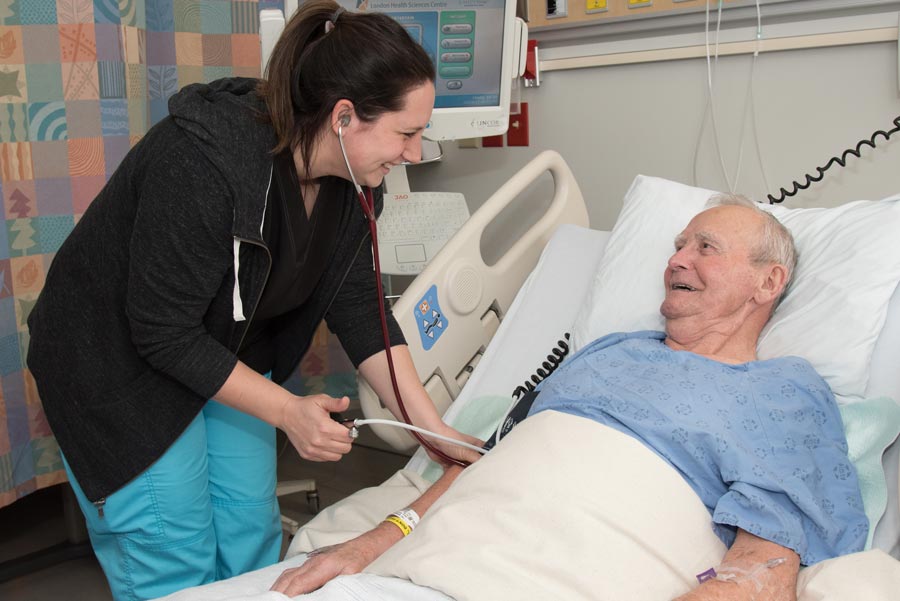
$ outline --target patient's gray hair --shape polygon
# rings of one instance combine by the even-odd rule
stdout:
[[[763,216],[763,224],[762,238],[754,252],[752,259],[758,264],[779,264],[785,267],[787,274],[784,289],[774,305],[773,310],[783,299],[791,283],[797,263],[798,256],[792,235],[788,229],[770,212],[762,209],[757,203],[744,196],[735,194],[718,194],[711,197],[707,203],[707,208],[730,205],[748,208],[757,212]]]

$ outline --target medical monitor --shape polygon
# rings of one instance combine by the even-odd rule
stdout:
[[[516,0],[366,0],[356,9],[386,13],[404,26],[411,36],[423,46],[435,65],[436,77],[435,83],[436,95],[432,119],[423,135],[430,140],[443,140],[471,138],[502,134],[508,127],[511,85],[513,80]]]

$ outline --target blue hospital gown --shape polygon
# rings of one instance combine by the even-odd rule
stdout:
[[[721,363],[690,352],[672,350],[664,344],[664,332],[642,332],[604,336],[582,349],[542,383],[529,415],[548,409],[592,419],[639,439],[679,471],[710,511],[718,537],[730,548],[738,528],[797,551],[804,565],[863,549],[868,530],[855,469],[847,457],[847,445],[838,408],[829,387],[805,359],[790,357],[733,365]]]

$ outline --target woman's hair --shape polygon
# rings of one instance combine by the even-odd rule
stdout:
[[[334,105],[342,98],[353,102],[356,117],[365,122],[372,122],[384,113],[403,110],[406,94],[416,87],[435,80],[434,66],[424,50],[401,25],[385,14],[344,12],[334,0],[309,0],[304,2],[287,24],[274,48],[258,91],[268,107],[268,118],[274,127],[278,141],[274,153],[299,145],[307,174],[314,144],[327,125]]]

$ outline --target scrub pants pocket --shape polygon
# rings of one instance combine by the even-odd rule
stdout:
[[[204,409],[162,457],[128,484],[107,497],[102,514],[87,500],[64,459],[66,470],[86,519],[93,548],[104,571],[116,600],[154,599],[188,587],[206,583],[270,565],[278,560],[281,546],[280,513],[275,495],[276,473],[275,435],[274,428],[257,419],[209,400]]]

